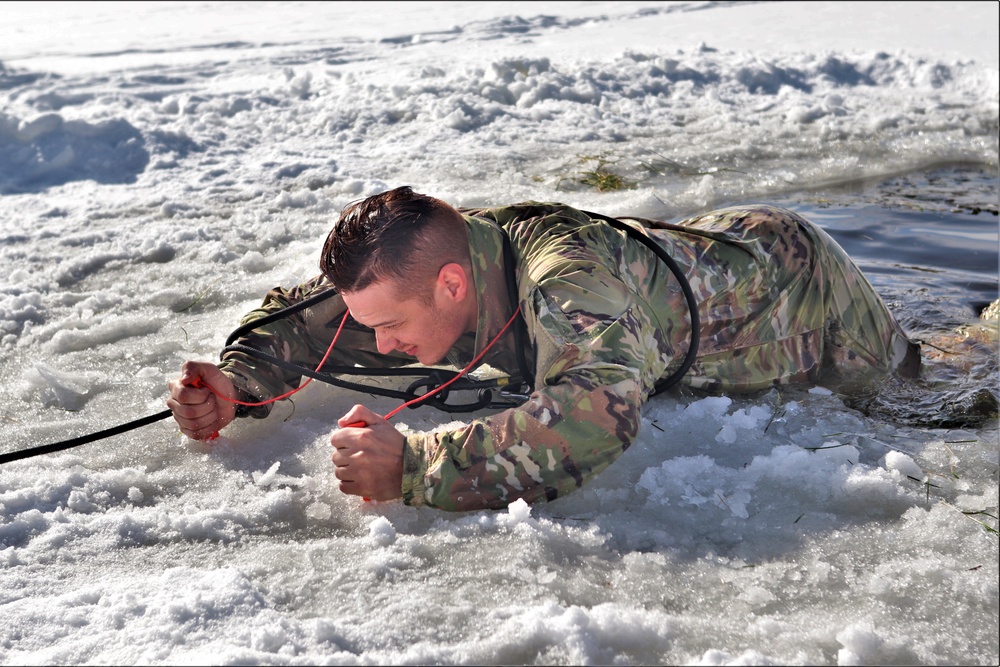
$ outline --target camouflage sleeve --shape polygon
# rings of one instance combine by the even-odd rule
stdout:
[[[233,342],[260,350],[275,357],[310,368],[316,368],[326,352],[343,317],[346,308],[341,297],[337,295],[310,307],[253,331]],[[252,402],[262,401],[285,393],[299,386],[302,376],[238,351],[231,351],[223,353],[219,368],[229,375],[237,389]],[[407,362],[393,355],[382,355],[377,352],[373,331],[349,319],[326,365],[397,366]],[[266,295],[261,306],[247,313],[241,320],[241,325],[247,324],[333,288],[323,275],[290,289],[276,287]],[[262,418],[269,414],[272,405],[252,407],[238,414]]]
[[[403,497],[406,503],[455,510],[502,507],[521,497],[530,502],[542,499],[550,500],[579,488],[615,460],[634,441],[641,423],[640,404],[668,362],[650,324],[623,283],[609,275],[604,267],[591,266],[539,284],[528,298],[532,307],[526,318],[536,346],[536,390],[525,405],[474,421],[460,430],[407,435],[404,454]]]
[[[254,330],[233,343],[255,348],[281,359],[315,367],[322,355],[318,356],[316,350],[322,345],[311,333],[315,327],[310,325],[304,312],[270,324],[265,328]],[[245,353],[223,351],[219,368],[229,375],[237,389],[252,401],[262,401],[284,393],[300,385],[301,377],[281,369]],[[246,314],[240,321],[241,326],[257,320],[332,288],[321,275],[309,281],[290,289],[277,287],[268,292],[260,306]],[[270,413],[271,404],[249,409],[248,414],[261,419]],[[338,296],[332,298],[336,301],[341,301]],[[342,301],[339,312],[343,312]]]

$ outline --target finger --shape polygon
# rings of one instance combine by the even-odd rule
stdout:
[[[354,482],[353,477],[351,473],[346,466],[335,467],[334,473],[335,477],[341,482],[352,483]]]
[[[183,430],[196,430],[216,421],[215,416],[210,413],[205,415],[199,415],[195,417],[189,417],[185,416],[178,411],[172,409],[174,419],[178,425]]]
[[[177,423],[182,433],[188,437],[197,440],[212,439],[218,435],[219,425],[217,418],[209,418],[204,420],[186,421],[178,420]]]
[[[166,403],[168,408],[170,408],[176,418],[187,420],[199,420],[215,412],[215,404],[211,400],[196,404],[187,404],[179,402],[174,399],[168,399]]]
[[[340,491],[346,494],[359,496],[364,494],[359,488],[357,484],[352,480],[341,480],[339,486]]]
[[[203,362],[187,361],[182,365],[180,375],[176,381],[169,383],[172,394],[178,397],[181,402],[196,402],[198,396],[207,396],[214,392],[233,399],[237,395],[229,377],[214,364]]]
[[[219,422],[219,415],[217,411],[214,410],[198,418],[194,419],[186,420],[188,428],[192,430],[213,429],[218,428]]]
[[[180,376],[178,379],[180,383],[185,386],[196,386],[198,379],[202,377],[203,369],[206,364],[203,362],[191,361],[187,361],[182,364]]]
[[[352,428],[345,426],[337,430],[333,431],[330,436],[330,442],[333,447],[338,450],[356,450],[361,447],[367,436],[368,432],[364,426],[356,428]]]
[[[217,418],[211,418],[204,420],[196,421],[176,420],[181,432],[193,438],[198,439],[217,433],[220,427]]]
[[[334,464],[339,467],[346,467],[349,463],[349,451],[345,448],[336,448],[331,458]]]
[[[178,383],[170,386],[170,395],[177,403],[189,405],[197,405],[205,403],[209,400],[211,393],[207,388],[196,388],[192,386],[183,385]]]
[[[337,451],[346,447],[349,445],[349,440],[344,431],[339,430],[331,433],[329,440],[331,445],[335,450],[335,456]]]
[[[361,404],[356,404],[342,417],[338,421],[338,426],[345,428],[358,422],[363,422],[366,426],[380,421],[384,421],[384,418]]]
[[[210,386],[218,393],[229,398],[235,398],[236,394],[235,389],[230,378],[215,365],[208,363],[201,363],[199,367],[200,377],[203,383]]]

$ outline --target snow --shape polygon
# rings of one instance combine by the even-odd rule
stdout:
[[[996,3],[726,3],[718,2],[290,3],[5,3],[0,35],[0,224],[0,452],[61,440],[163,410],[167,382],[186,358],[214,359],[228,334],[269,288],[311,278],[328,225],[348,202],[403,183],[462,206],[556,199],[594,210],[671,218],[731,201],[759,201],[804,187],[886,176],[949,161],[997,164],[998,12]],[[822,386],[749,397],[658,396],[645,407],[639,440],[591,484],[550,504],[455,515],[342,496],[331,473],[328,433],[358,397],[315,383],[264,421],[239,421],[213,443],[189,442],[166,421],[88,446],[3,465],[0,478],[0,659],[5,664],[633,663],[748,664],[996,663],[998,659],[998,541],[978,523],[998,508],[996,429],[919,429],[866,418]],[[599,193],[574,182],[601,160],[638,184],[635,189]],[[428,430],[455,419],[431,408],[401,414],[396,428]],[[385,413],[397,403],[363,399]]]

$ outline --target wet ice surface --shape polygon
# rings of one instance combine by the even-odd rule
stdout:
[[[997,55],[975,52],[977,30],[998,22],[965,6],[947,14],[965,20],[963,55],[946,52],[947,21],[873,5],[873,19],[888,11],[916,42],[930,30],[940,54],[897,43],[816,45],[794,9],[774,15],[772,6],[645,3],[554,6],[550,15],[513,5],[460,5],[449,18],[399,13],[374,26],[358,15],[328,16],[311,5],[290,6],[274,20],[282,40],[215,4],[201,4],[184,39],[159,39],[155,27],[177,17],[151,14],[135,44],[38,46],[5,56],[0,76],[0,374],[0,452],[55,441],[162,410],[166,383],[184,358],[213,359],[237,320],[271,287],[310,278],[331,219],[350,200],[405,183],[460,205],[501,204],[523,199],[560,200],[592,210],[671,218],[738,201],[773,201],[804,212],[841,239],[906,325],[938,334],[973,324],[996,292]],[[715,397],[679,392],[649,402],[638,441],[594,483],[550,504],[460,515],[344,497],[334,487],[327,438],[331,423],[359,399],[384,412],[397,405],[314,385],[265,421],[240,422],[213,444],[189,442],[165,422],[75,450],[6,465],[0,471],[0,657],[4,663],[840,663],[997,663],[997,435],[996,420],[934,427],[852,409],[824,388],[785,389],[747,397]],[[750,17],[788,36],[781,50],[725,39]],[[426,408],[397,416],[398,428],[432,429],[456,417]],[[602,193],[580,182],[603,166],[635,187]],[[827,27],[850,10],[820,5]],[[873,189],[836,187],[859,177],[881,185]],[[972,167],[923,169],[959,159]]]

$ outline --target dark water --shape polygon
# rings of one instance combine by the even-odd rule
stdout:
[[[911,338],[923,341],[924,368],[918,380],[889,379],[853,398],[854,405],[871,414],[914,425],[949,427],[980,426],[996,418],[1000,399],[997,321],[980,319],[985,309],[998,298],[1000,231],[998,224],[998,177],[995,168],[960,165],[943,167],[871,183],[856,183],[829,190],[795,194],[774,202],[797,211],[823,227],[846,249],[887,303]]]

